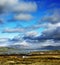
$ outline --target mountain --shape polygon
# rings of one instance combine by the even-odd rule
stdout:
[[[24,49],[23,50],[27,49],[27,46],[21,45],[11,45],[7,47],[11,48],[20,50]]]
[[[0,54],[8,54],[13,53],[17,50],[12,48],[6,47],[0,47]]]
[[[22,54],[20,53],[24,54],[28,52],[24,50],[26,49],[20,48],[18,47],[20,46],[14,46],[12,47],[0,47],[0,54]]]
[[[13,45],[8,48],[11,48],[19,50],[30,50],[34,51],[35,50],[41,50],[39,51],[44,50],[60,50],[60,46],[52,46],[48,45],[50,46],[46,46],[39,48],[28,48],[24,46],[20,45]]]
[[[60,50],[60,46],[46,46],[43,48],[41,49],[52,50]]]
[[[40,48],[34,48],[36,49],[30,48],[31,49],[27,48],[26,48],[20,45],[10,45],[12,46],[4,47],[0,47],[0,54],[22,54],[20,53],[25,54],[33,51],[37,51],[48,50],[60,50],[60,46],[47,46]]]

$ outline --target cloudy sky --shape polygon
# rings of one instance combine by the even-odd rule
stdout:
[[[15,45],[20,45],[26,48],[40,48],[46,46],[60,46],[60,1],[58,0],[0,0],[0,46],[4,46]]]

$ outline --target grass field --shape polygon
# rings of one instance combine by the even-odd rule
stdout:
[[[26,55],[27,54],[20,54],[19,56],[19,54],[5,55],[0,55],[0,65],[60,65],[60,52],[54,51],[50,51],[48,52],[33,52]]]

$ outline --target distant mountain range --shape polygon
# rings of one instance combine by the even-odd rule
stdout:
[[[46,46],[43,48],[41,49],[53,50],[60,50],[60,46]]]
[[[60,46],[46,46],[41,48],[29,49],[19,45],[12,45],[8,47],[0,47],[0,54],[14,54],[27,53],[32,51],[36,51],[47,50],[60,50]]]
[[[60,48],[60,46],[52,46],[48,45],[50,46],[45,46],[41,48],[37,48],[39,49],[43,49],[54,50],[59,50]],[[27,49],[24,45],[24,47],[21,45],[14,45],[10,46],[10,48],[21,49]],[[37,49],[36,47],[35,49]]]

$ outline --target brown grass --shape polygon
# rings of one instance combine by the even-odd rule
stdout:
[[[57,53],[53,54],[55,53],[49,54],[41,54],[37,52],[36,53],[32,53],[28,55],[24,55],[26,57],[23,57],[23,55],[18,55],[19,54],[15,55],[0,55],[0,65],[60,65],[60,54],[59,53],[55,54]],[[39,54],[36,54],[37,53]]]

